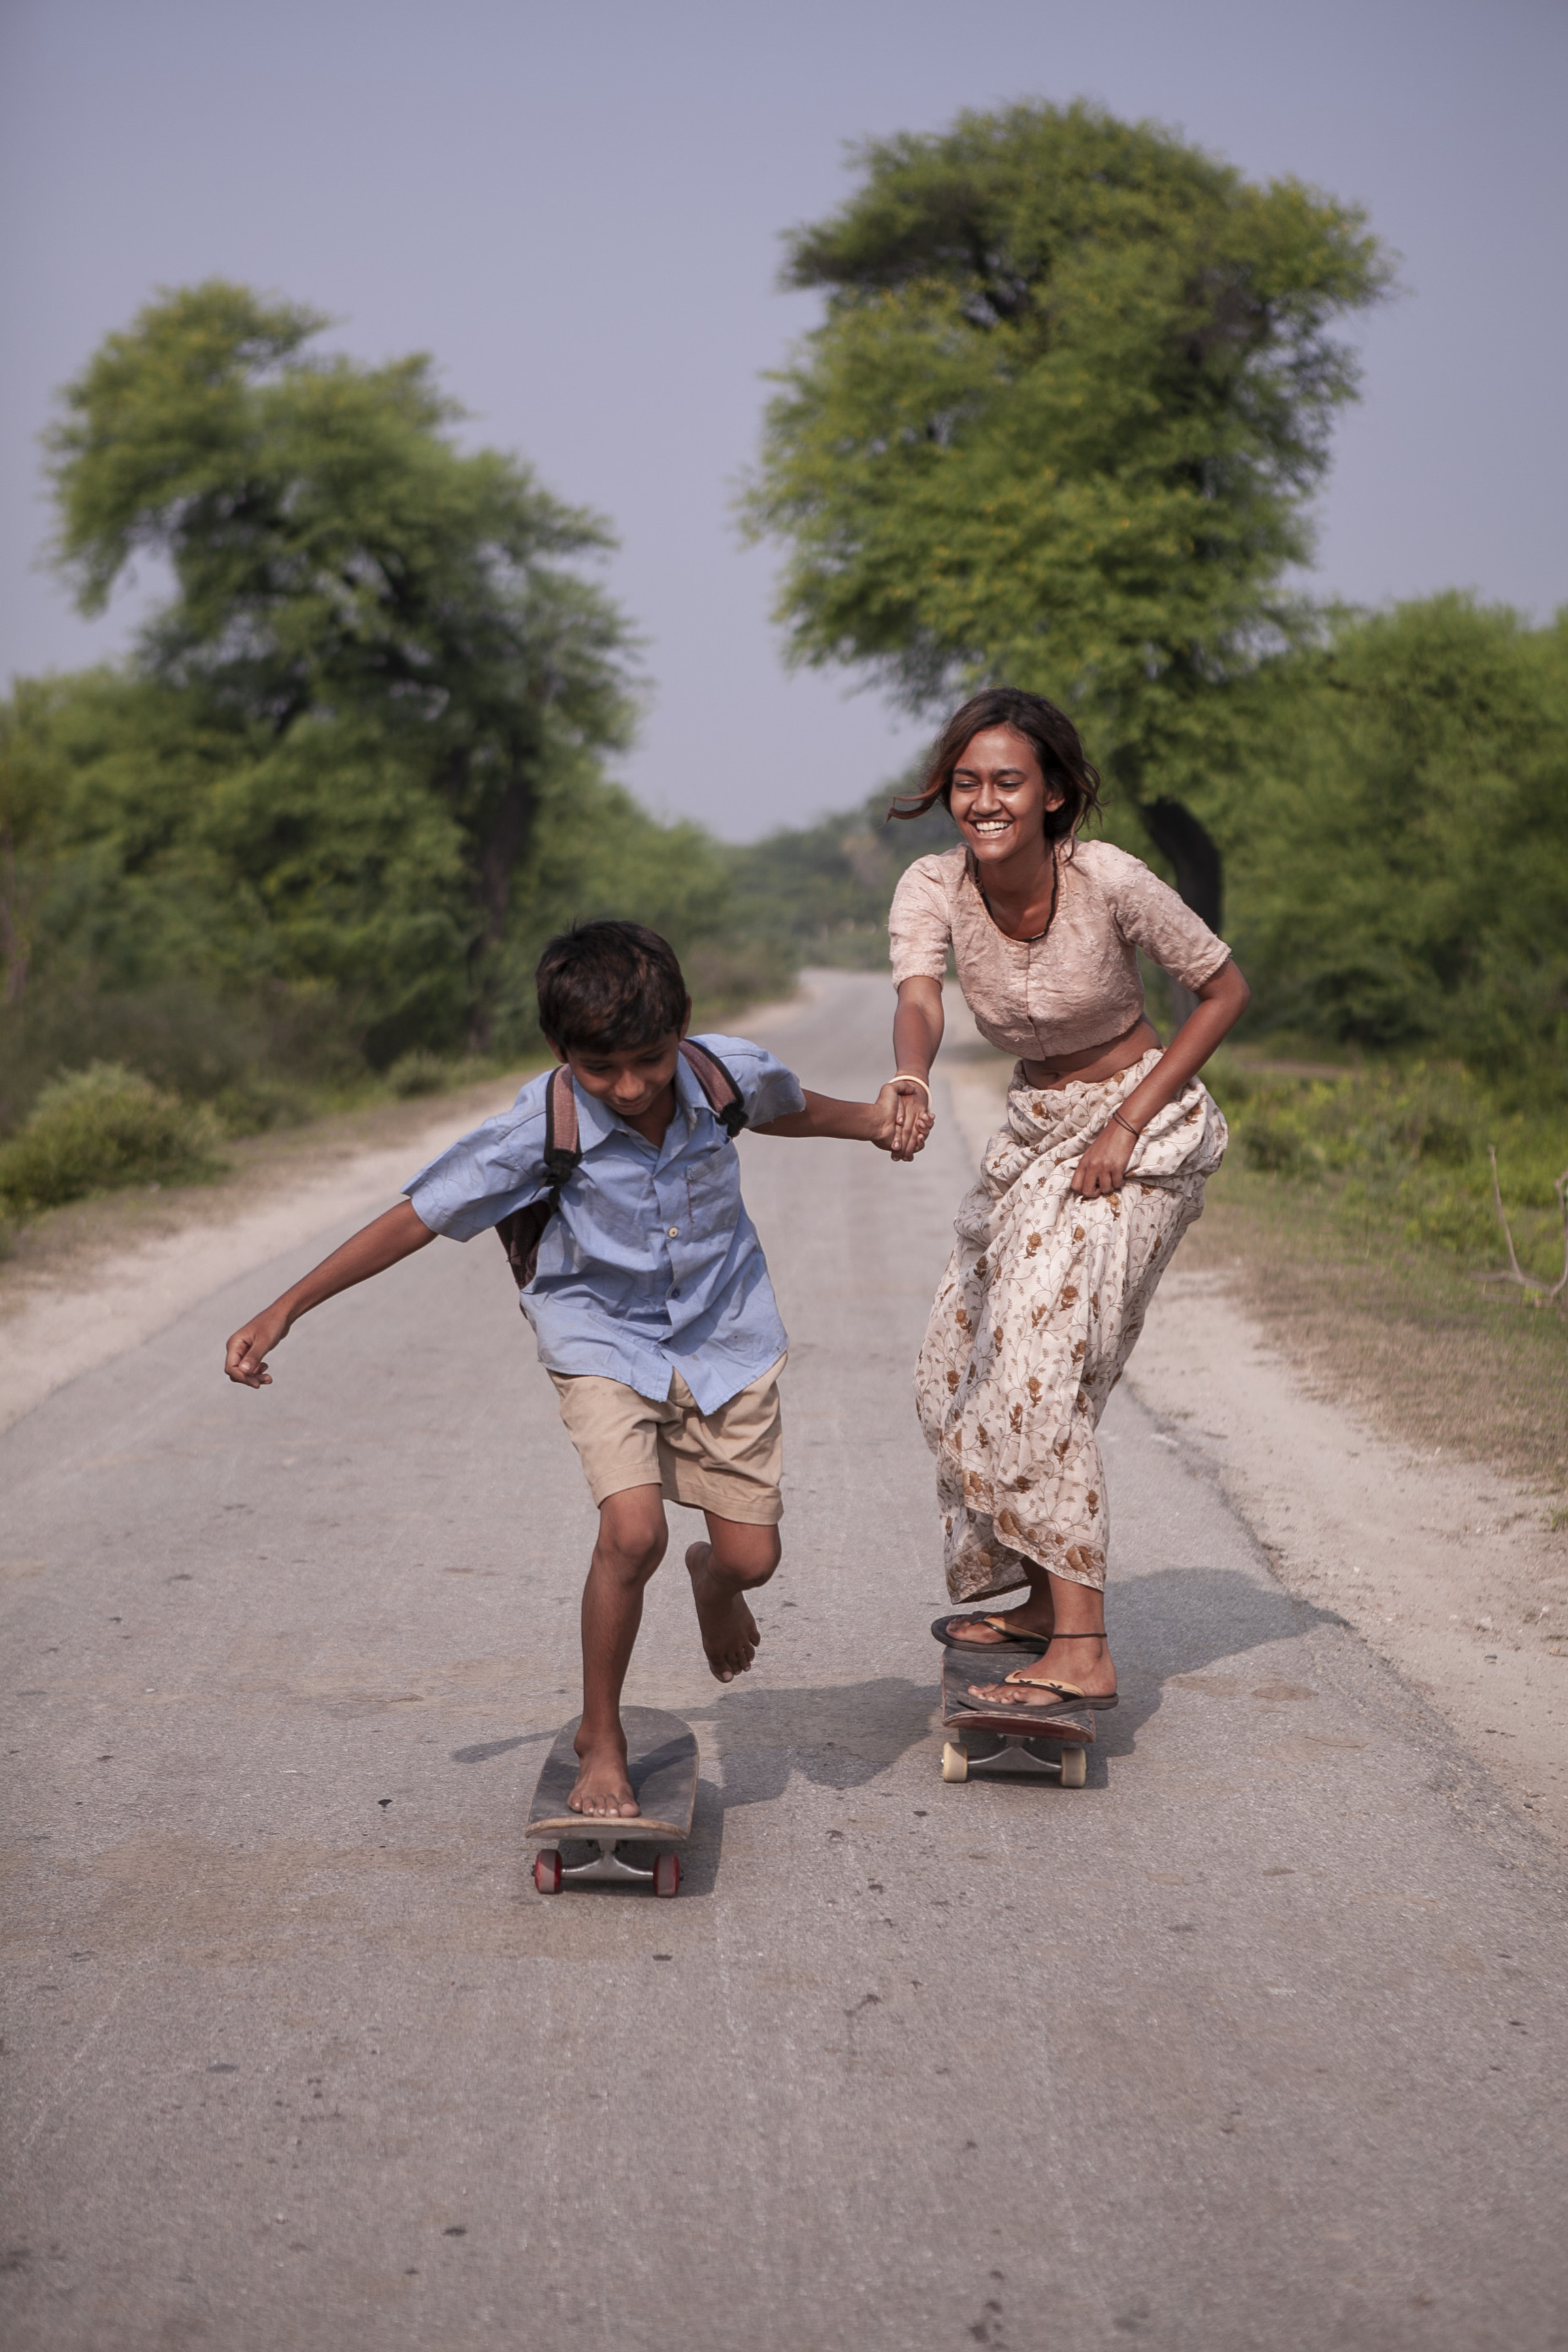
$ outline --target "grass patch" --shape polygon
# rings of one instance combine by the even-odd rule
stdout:
[[[1372,1066],[1329,1079],[1249,1070],[1221,1055],[1213,1087],[1233,1126],[1233,1148],[1208,1190],[1205,1216],[1182,1247],[1184,1265],[1222,1267],[1237,1279],[1245,1305],[1322,1390],[1355,1403],[1378,1428],[1420,1448],[1491,1462],[1554,1493],[1568,1484],[1568,1314],[1503,1281],[1507,1253],[1491,1199],[1486,1144],[1494,1135],[1520,1260],[1541,1279],[1562,1272],[1561,1224],[1550,1179],[1568,1158],[1568,1141],[1553,1119],[1507,1112],[1462,1073]]]
[[[1295,1075],[1278,1064],[1258,1068],[1223,1052],[1205,1074],[1232,1128],[1233,1157],[1249,1172],[1284,1178],[1310,1190],[1321,1210],[1363,1254],[1397,1241],[1442,1252],[1479,1278],[1500,1276],[1508,1271],[1507,1245],[1494,1200],[1491,1150],[1521,1268],[1536,1281],[1550,1286],[1564,1271],[1563,1206],[1557,1186],[1568,1167],[1568,1108],[1525,1109],[1504,1100],[1459,1066],[1370,1064],[1335,1075]]]

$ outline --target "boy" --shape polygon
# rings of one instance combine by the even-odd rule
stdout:
[[[770,1580],[779,1560],[781,1437],[777,1385],[787,1348],[759,1241],[740,1197],[738,1158],[727,1126],[745,1123],[760,1133],[863,1139],[906,1160],[923,1145],[930,1116],[891,1082],[871,1105],[838,1102],[809,1093],[765,1048],[726,1035],[698,1041],[695,1066],[681,1052],[691,1007],[675,953],[659,935],[630,922],[594,921],[550,941],[536,972],[542,1029],[570,1077],[581,1160],[546,1168],[549,1075],[529,1081],[510,1110],[459,1140],[412,1179],[404,1200],[359,1233],[227,1341],[226,1375],[255,1389],[271,1381],[265,1359],[303,1312],[445,1234],[465,1241],[541,1202],[552,1202],[521,1297],[601,1517],[583,1600],[584,1706],[572,1807],[592,1817],[636,1815],[618,1703],[641,1615],[644,1589],[667,1547],[666,1499],[703,1510],[709,1536],[686,1552],[704,1652],[721,1682],[749,1669],[761,1636],[743,1595]],[[729,1080],[741,1097],[725,1122],[710,1097]]]

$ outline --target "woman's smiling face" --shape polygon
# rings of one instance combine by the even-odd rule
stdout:
[[[1061,807],[1065,794],[1047,782],[1035,750],[1026,738],[1005,725],[982,730],[970,739],[952,772],[950,793],[950,811],[967,845],[982,864],[998,864],[1023,850],[1044,847],[1046,813]]]

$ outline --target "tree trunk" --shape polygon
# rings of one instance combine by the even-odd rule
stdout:
[[[1182,803],[1166,796],[1151,802],[1138,801],[1139,814],[1153,845],[1173,866],[1180,898],[1215,931],[1220,930],[1223,907],[1223,866],[1220,849],[1198,819]],[[1175,1027],[1179,1029],[1195,1008],[1198,998],[1167,972],[1165,984]]]
[[[504,934],[512,873],[527,844],[533,810],[533,786],[526,768],[515,769],[481,844],[470,894],[482,923],[471,959],[478,984],[469,1021],[469,1041],[473,1051],[489,1052],[492,1036],[494,985],[493,958]]]
[[[14,840],[9,824],[0,827],[0,869],[4,869],[0,888],[0,960],[5,965],[4,1001],[8,1007],[19,1006],[25,992],[30,958],[28,942],[22,930]]]
[[[1140,803],[1140,815],[1154,845],[1173,867],[1178,894],[1212,930],[1221,930],[1223,906],[1223,868],[1220,849],[1200,822],[1184,804],[1171,798]]]

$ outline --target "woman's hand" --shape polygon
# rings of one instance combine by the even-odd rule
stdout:
[[[1103,1197],[1120,1190],[1139,1138],[1161,1111],[1178,1097],[1246,1009],[1250,992],[1234,961],[1228,961],[1197,990],[1198,1004],[1152,1067],[1117,1106],[1125,1126],[1113,1117],[1084,1152],[1071,1180],[1071,1189],[1085,1197]]]
[[[1070,1189],[1085,1198],[1107,1197],[1121,1191],[1138,1139],[1113,1119],[1101,1129],[1081,1156],[1070,1181]]]
[[[889,1148],[895,1160],[910,1160],[921,1147],[934,1122],[929,1084],[924,1084],[942,1039],[944,1022],[941,981],[918,975],[900,982],[893,1030],[894,1078],[890,1083],[900,1090],[901,1099],[896,1134]]]
[[[895,1160],[910,1161],[922,1147],[934,1124],[924,1089],[913,1079],[896,1078],[882,1086],[874,1107],[878,1124],[870,1138],[879,1149],[889,1150]]]

